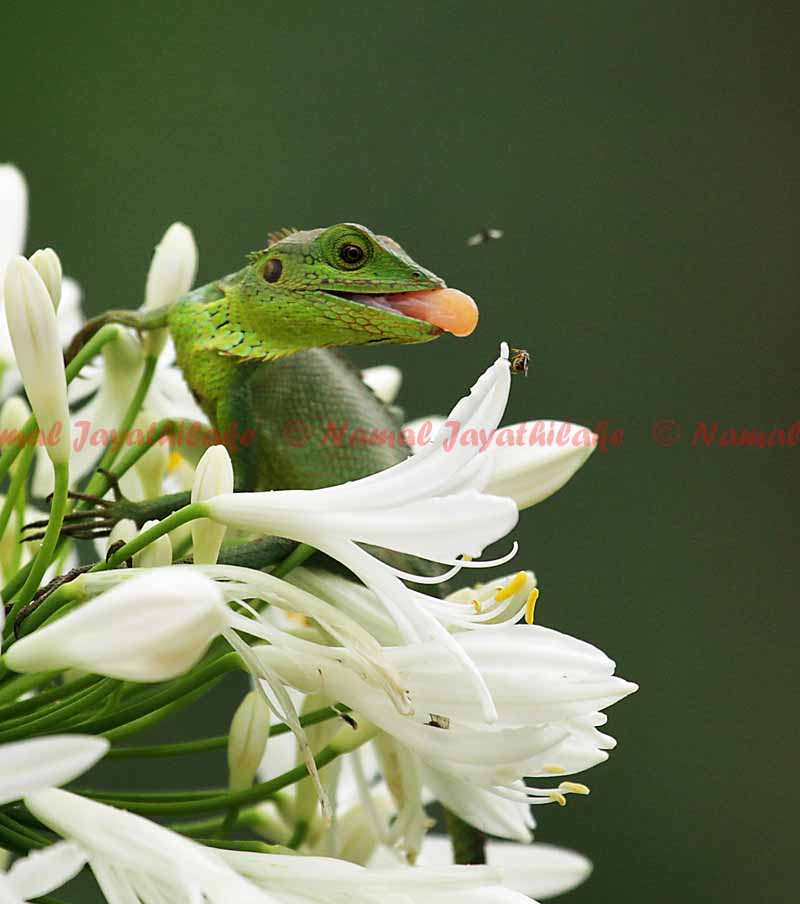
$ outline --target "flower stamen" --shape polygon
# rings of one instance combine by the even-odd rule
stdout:
[[[528,597],[525,610],[525,620],[528,625],[532,625],[534,621],[534,614],[535,606],[539,596],[539,592],[538,588],[533,588]]]

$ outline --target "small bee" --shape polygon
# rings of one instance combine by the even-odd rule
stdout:
[[[502,230],[495,228],[486,228],[479,232],[467,238],[466,243],[469,246],[476,246],[491,240],[496,240],[502,238],[503,234]]]
[[[525,349],[518,349],[512,348],[510,356],[510,366],[512,374],[517,374],[521,373],[527,377],[530,361],[530,353]]]

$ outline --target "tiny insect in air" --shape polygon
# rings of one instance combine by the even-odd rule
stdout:
[[[503,237],[503,232],[501,229],[493,228],[486,228],[481,231],[467,238],[466,243],[469,246],[475,246],[491,240],[496,240]]]
[[[511,349],[509,361],[512,374],[517,374],[521,373],[527,377],[530,361],[530,353],[525,349]]]

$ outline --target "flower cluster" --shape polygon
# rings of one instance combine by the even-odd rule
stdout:
[[[511,534],[521,510],[540,502],[564,485],[589,457],[591,444],[509,446],[450,442],[441,428],[407,460],[369,477],[322,489],[235,493],[233,464],[224,446],[211,446],[197,462],[179,444],[156,442],[178,423],[206,422],[175,367],[174,352],[163,325],[140,333],[117,323],[94,332],[65,369],[62,348],[81,323],[78,291],[51,248],[23,257],[28,189],[16,168],[0,168],[0,359],[3,399],[0,429],[31,440],[0,449],[0,535],[2,657],[0,661],[0,845],[16,858],[0,877],[0,901],[16,904],[48,894],[88,868],[109,903],[450,901],[517,902],[559,894],[584,880],[592,867],[581,855],[534,841],[532,807],[590,793],[571,777],[603,762],[616,742],[603,732],[604,710],[637,688],[615,675],[615,663],[593,645],[536,624],[537,578],[523,569],[439,596],[436,587],[464,571],[506,564],[517,552],[515,542],[501,559],[482,560],[483,550]],[[216,749],[227,752],[227,786],[187,791],[62,790],[101,759],[144,762]],[[203,696],[228,674],[244,670],[251,688],[231,717],[228,735],[147,747],[128,746],[126,739]],[[143,312],[167,306],[193,286],[198,256],[190,229],[175,223],[158,244],[145,282]],[[506,344],[445,421],[482,436],[493,436],[503,418],[511,385]],[[78,416],[122,437],[140,422],[163,424],[143,447],[72,448],[69,426]],[[454,845],[474,844],[484,864],[458,865],[434,826],[435,801],[445,808]],[[388,405],[400,391],[400,372],[383,366],[363,372],[363,381]],[[283,558],[255,568],[246,556],[275,536],[299,544]],[[84,525],[93,499],[101,512],[78,536],[94,541],[78,568],[74,525]],[[121,491],[131,512],[151,513],[135,520],[105,516]],[[187,503],[159,514],[159,503],[182,491]],[[33,542],[18,542],[24,524],[40,529]],[[58,434],[57,442],[36,443],[38,432]]]

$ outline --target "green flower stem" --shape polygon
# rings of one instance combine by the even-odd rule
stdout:
[[[203,503],[194,503],[186,506],[171,514],[161,521],[140,534],[121,548],[105,561],[96,563],[90,571],[95,572],[117,568],[128,559],[162,536],[183,525],[198,518],[208,517]]]
[[[133,397],[123,417],[117,432],[116,439],[108,444],[86,489],[87,494],[97,494],[104,477],[97,472],[102,469],[110,469],[128,437],[129,433],[150,389],[156,368],[157,360],[156,356],[148,355],[145,359],[143,371]]]
[[[153,711],[179,700],[195,689],[218,677],[222,677],[229,672],[244,668],[237,653],[230,652],[210,662],[195,668],[183,676],[164,685],[143,700],[122,708],[115,713],[88,721],[81,726],[82,732],[105,735],[109,737],[112,730],[145,716],[152,715]]]
[[[202,697],[219,683],[224,676],[219,676],[208,681],[176,700],[146,715],[119,726],[103,733],[106,738],[111,741],[140,731],[155,724],[174,712],[186,707]]]
[[[18,822],[6,813],[0,813],[0,845],[20,854],[26,854],[29,850],[45,847],[52,842]]]
[[[71,702],[58,701],[45,708],[47,710],[34,718],[24,717],[12,721],[13,725],[0,731],[0,741],[5,742],[50,733],[64,729],[74,716],[90,708],[96,703],[104,700],[115,683],[113,679],[100,679],[96,684],[82,694],[78,694]]]
[[[301,764],[269,781],[255,785],[251,788],[242,791],[213,794],[203,799],[168,803],[146,802],[136,802],[129,805],[119,804],[126,809],[143,815],[167,817],[227,810],[231,808],[255,804],[270,798],[280,790],[297,782],[308,776],[308,771],[305,764]],[[317,768],[321,769],[335,760],[342,752],[331,744],[319,752],[315,758]]]
[[[24,716],[30,718],[30,714],[38,710],[42,713],[47,705],[61,705],[64,699],[68,699],[90,688],[103,679],[95,675],[87,675],[73,681],[42,692],[32,697],[3,706],[0,710],[0,725],[5,727],[12,723],[13,719]],[[49,675],[51,680],[60,672],[46,672],[20,676],[16,681],[21,679],[42,678]],[[17,682],[10,682],[8,688]]]
[[[55,485],[48,524],[41,546],[35,558],[33,566],[15,600],[8,618],[12,633],[14,619],[19,610],[29,602],[38,588],[42,578],[54,555],[59,538],[67,503],[69,486],[69,468],[68,461],[54,465]]]
[[[300,565],[314,553],[316,549],[306,544],[301,543],[281,562],[270,572],[273,576],[281,578],[285,576],[294,568]]]
[[[56,671],[49,671],[31,674],[19,675],[7,682],[0,690],[0,724],[8,717],[37,708],[41,695],[18,703],[18,698],[29,691],[36,689],[53,681],[60,673]],[[20,705],[23,709],[17,710]]]
[[[107,325],[98,331],[87,343],[66,367],[66,380],[69,384],[80,372],[82,368],[98,354],[106,343],[116,338],[119,332],[118,326]],[[38,427],[35,419],[32,415],[19,432],[19,438],[16,443],[8,445],[0,457],[0,480],[5,477],[9,469],[16,459],[27,439],[38,432]]]
[[[114,747],[106,754],[106,758],[141,758],[178,756],[198,753],[227,748],[229,735],[223,735],[176,743],[146,746],[126,747]],[[300,722],[304,727],[322,722],[336,717],[342,712],[348,711],[347,707],[341,706],[336,709],[327,707],[315,710],[300,717]],[[291,731],[287,723],[278,723],[270,727],[269,734],[271,738]]]
[[[27,445],[22,453],[22,459],[12,474],[12,478],[0,514],[0,537],[5,533],[12,513],[17,507],[18,500],[21,494],[24,501],[24,489],[29,469],[36,450],[36,445]],[[23,526],[20,522],[17,526],[17,532]],[[18,544],[18,551],[22,544]]]

